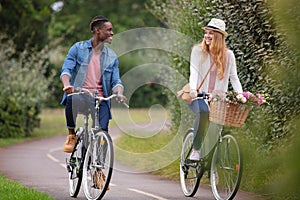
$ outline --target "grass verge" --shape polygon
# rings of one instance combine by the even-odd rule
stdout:
[[[46,194],[39,192],[36,191],[36,190],[24,187],[23,185],[18,182],[11,181],[5,178],[5,176],[0,174],[0,192],[1,196],[0,199],[3,200],[23,200],[28,199],[49,200],[53,200],[55,199]]]

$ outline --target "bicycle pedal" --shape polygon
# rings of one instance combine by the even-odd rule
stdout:
[[[192,160],[188,159],[188,164],[196,164],[200,163],[200,160]]]
[[[98,170],[102,170],[106,168],[105,167],[104,164],[97,164],[93,166]]]
[[[70,165],[67,165],[66,167],[68,172],[72,172],[72,169]]]
[[[66,167],[68,172],[72,172],[72,163],[74,166],[75,162],[75,161],[71,159],[71,161],[69,161],[66,157]]]

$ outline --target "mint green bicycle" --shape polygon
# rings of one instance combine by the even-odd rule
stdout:
[[[207,171],[209,176],[212,190],[215,199],[220,200],[230,200],[234,198],[239,188],[242,176],[242,170],[243,166],[242,157],[238,143],[234,136],[229,134],[224,135],[222,134],[223,126],[211,122],[211,125],[214,126],[216,131],[218,131],[218,139],[211,152],[197,162],[189,159],[192,148],[194,137],[194,132],[192,128],[188,130],[183,140],[180,161],[180,181],[182,190],[185,196],[189,197],[193,197],[199,188],[200,181],[206,171]]]

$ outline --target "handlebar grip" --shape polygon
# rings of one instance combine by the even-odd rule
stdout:
[[[198,92],[197,97],[208,98],[209,96],[209,94],[207,93],[199,93]]]

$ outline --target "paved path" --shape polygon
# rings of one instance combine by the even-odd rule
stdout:
[[[65,140],[65,136],[59,136],[57,137],[40,139],[21,143],[8,147],[0,148],[0,173],[2,173],[12,180],[21,182],[25,186],[47,193],[58,200],[62,200],[75,199],[68,196],[68,187],[67,172],[64,164],[67,154],[61,152],[61,145]],[[132,173],[132,169],[128,169],[120,164],[116,162],[111,182],[111,190],[107,192],[103,199],[112,200],[171,200],[194,199],[209,200],[214,199],[211,190],[208,186],[200,187],[194,198],[185,198],[181,190],[179,182],[167,180],[161,177],[143,173]],[[252,194],[241,191],[239,191],[236,199],[250,200],[259,198]],[[111,135],[116,136],[118,130],[112,128]],[[86,199],[81,191],[77,199]]]

